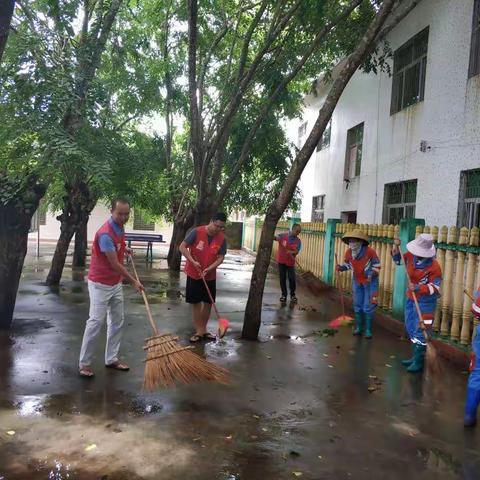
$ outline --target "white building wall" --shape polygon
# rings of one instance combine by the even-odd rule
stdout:
[[[92,242],[96,232],[110,216],[110,208],[103,204],[99,203],[92,212],[90,217],[87,229],[88,241]],[[60,213],[55,213],[47,212],[45,225],[40,226],[40,236],[41,240],[57,240],[60,234],[60,223],[55,217]],[[133,210],[129,221],[125,228],[126,232],[133,233],[133,232],[142,233],[151,233],[162,234],[164,239],[168,243],[170,243],[173,228],[171,225],[164,223],[155,223],[155,231],[142,231],[133,229]],[[37,232],[33,232],[28,235],[32,238],[37,238]]]
[[[357,211],[357,222],[362,223],[382,223],[384,184],[417,178],[416,217],[423,218],[431,225],[455,225],[457,220],[460,171],[480,167],[480,74],[468,80],[468,69],[472,23],[473,0],[423,0],[418,7],[391,32],[388,38],[391,48],[395,50],[424,28],[429,26],[429,36],[424,101],[390,116],[392,78],[385,73],[377,75],[357,72],[346,88],[333,114],[330,147],[314,154],[303,174],[300,183],[302,194],[302,221],[310,221],[312,196],[326,194],[325,218],[340,218],[341,211]],[[353,180],[347,189],[343,180],[347,130],[364,121],[363,155],[360,176]],[[303,118],[287,126],[290,139],[296,142],[298,127],[302,121],[308,120],[307,135],[310,131],[326,92],[319,89],[317,97],[306,96]],[[429,148],[425,154],[419,150],[421,140],[426,140]]]

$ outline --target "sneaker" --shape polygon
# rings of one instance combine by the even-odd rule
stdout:
[[[297,303],[298,301],[297,297],[294,295],[292,295],[291,298],[291,302],[293,303]]]
[[[282,303],[286,303],[287,299],[285,296],[281,296],[283,297],[280,297],[280,302]]]

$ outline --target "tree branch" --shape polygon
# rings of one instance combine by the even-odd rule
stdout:
[[[280,217],[292,198],[299,179],[304,169],[315,149],[328,123],[341,95],[349,81],[374,46],[376,39],[393,8],[396,0],[385,0],[362,38],[353,52],[347,58],[333,83],[321,108],[314,126],[304,144],[294,160],[280,192],[276,199],[270,206],[267,214]]]
[[[218,204],[222,203],[224,198],[234,182],[238,177],[240,171],[248,159],[251,147],[258,130],[268,115],[272,107],[279,96],[286,88],[291,81],[297,76],[299,72],[312,55],[318,48],[325,38],[337,25],[348,17],[364,0],[352,0],[348,6],[333,20],[326,25],[319,31],[307,50],[288,75],[279,84],[267,100],[245,140],[239,157],[229,177],[221,188],[218,197]]]

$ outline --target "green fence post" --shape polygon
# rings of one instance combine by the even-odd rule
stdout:
[[[332,284],[333,280],[334,258],[334,251],[335,239],[334,235],[336,231],[336,227],[338,223],[342,223],[340,219],[328,219],[327,222],[325,235],[324,254],[323,276],[323,280],[328,284]]]
[[[253,234],[252,251],[255,252],[256,250],[256,243],[257,219],[258,218],[254,217],[253,230]]]
[[[241,248],[242,250],[245,246],[245,234],[246,224],[245,217],[242,222],[242,235],[241,244]]]
[[[294,224],[300,224],[301,222],[301,218],[296,217],[292,217],[290,218],[289,219],[289,229],[292,230]]]
[[[394,316],[400,319],[404,319],[405,294],[407,286],[407,282],[403,261],[401,266],[396,266],[394,287],[393,294],[392,310]],[[416,226],[425,226],[425,221],[422,219],[402,219],[399,224],[400,228],[400,233],[399,233],[401,245],[401,250],[404,254],[406,251],[406,244],[415,238],[416,230]]]

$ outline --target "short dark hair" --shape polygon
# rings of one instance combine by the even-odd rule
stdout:
[[[118,203],[127,204],[131,207],[131,201],[124,197],[115,197],[111,202],[111,210],[114,211]]]
[[[292,230],[297,227],[301,228],[301,224],[297,223],[294,223],[292,226]]]
[[[214,221],[220,221],[225,222],[227,221],[227,217],[225,213],[223,212],[216,212],[216,213],[212,215],[211,220]]]

